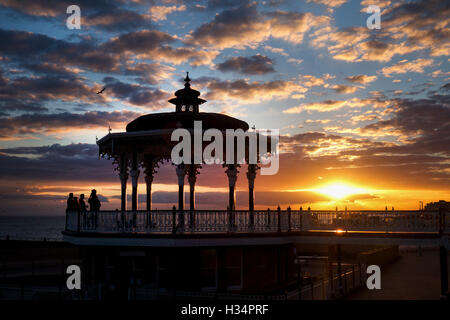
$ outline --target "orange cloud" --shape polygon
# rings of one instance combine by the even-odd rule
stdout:
[[[381,71],[385,76],[390,77],[392,73],[393,74],[401,74],[409,72],[413,72],[422,73],[424,72],[424,68],[430,66],[434,63],[432,59],[426,59],[420,58],[413,61],[403,60],[399,62],[398,63],[388,67],[384,67]]]
[[[367,84],[372,82],[376,80],[377,78],[377,76],[370,76],[362,74],[358,74],[360,75],[357,75],[346,77],[346,81],[347,80],[354,83]]]
[[[307,0],[308,3],[312,2],[318,4],[326,5],[326,6],[335,8],[339,7],[343,4],[347,2],[347,0]]]
[[[283,113],[288,114],[294,114],[299,113],[304,110],[312,110],[321,112],[332,111],[340,109],[346,106],[351,107],[360,107],[364,105],[362,101],[356,98],[349,100],[327,100],[319,102],[315,102],[309,103],[283,110]]]
[[[168,15],[174,12],[180,11],[184,11],[186,10],[186,6],[184,5],[180,5],[182,6],[151,6],[149,10],[150,16],[151,14],[151,19],[155,21],[166,20]]]
[[[225,81],[211,80],[206,83],[205,85],[208,90],[205,97],[210,100],[224,100],[231,99],[248,103],[251,102],[258,102],[276,99],[285,99],[297,93],[303,93],[307,91],[307,89],[300,85],[292,81],[286,81],[280,80],[264,82],[250,82],[246,80]]]

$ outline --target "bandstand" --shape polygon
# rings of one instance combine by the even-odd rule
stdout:
[[[231,161],[215,167],[223,170],[228,179],[229,194],[227,207],[215,210],[197,210],[195,206],[195,188],[197,177],[205,163],[194,159],[196,145],[191,150],[192,159],[187,163],[172,164],[171,151],[178,142],[171,139],[172,133],[179,128],[195,133],[197,120],[202,122],[202,133],[211,128],[225,136],[228,129],[249,133],[249,127],[246,122],[223,114],[200,112],[200,105],[207,102],[200,98],[200,92],[191,88],[189,75],[186,75],[184,87],[175,92],[175,97],[168,101],[176,106],[174,112],[146,114],[127,124],[126,132],[110,133],[97,141],[100,157],[112,159],[121,183],[121,210],[80,213],[76,212],[67,212],[64,240],[81,247],[84,260],[83,264],[85,281],[92,286],[101,286],[105,296],[130,298],[130,287],[135,289],[134,295],[152,298],[149,292],[161,294],[166,290],[182,290],[192,292],[207,292],[243,294],[261,294],[282,292],[286,287],[294,285],[296,280],[294,247],[291,240],[282,231],[288,231],[287,214],[274,211],[256,211],[254,207],[254,186],[257,173],[260,168],[258,156],[253,164],[250,160],[250,152],[246,143],[243,159],[239,159],[236,144]],[[178,179],[178,205],[171,210],[155,210],[152,206],[152,183],[160,164],[170,162]],[[248,181],[248,210],[236,210],[235,199],[235,187],[239,171],[246,170],[245,175]],[[138,206],[138,181],[143,176],[146,186],[146,199],[145,208]],[[184,186],[186,178],[189,184],[189,209],[184,205]],[[131,211],[127,206],[127,182],[131,177]],[[209,142],[200,141],[200,153],[206,148]],[[270,137],[265,140],[267,151],[271,152]],[[223,146],[224,160],[230,150]],[[254,132],[259,147],[259,134]]]
[[[440,246],[441,286],[443,296],[448,290],[447,257],[447,252],[450,227],[450,213],[443,208],[434,211],[396,210],[312,210],[293,210],[289,207],[285,210],[255,210],[254,203],[255,178],[261,164],[258,157],[255,164],[250,161],[250,151],[246,148],[241,159],[234,151],[231,163],[227,161],[223,166],[228,179],[229,197],[227,209],[199,210],[195,208],[195,190],[196,178],[205,163],[194,160],[173,164],[174,172],[178,177],[178,205],[169,210],[156,210],[152,208],[151,193],[152,182],[160,163],[173,161],[171,152],[178,142],[171,139],[172,133],[180,128],[195,134],[197,120],[202,122],[202,130],[215,129],[224,136],[228,128],[249,133],[247,122],[221,114],[200,112],[199,106],[207,101],[199,98],[200,93],[190,87],[190,79],[186,75],[184,88],[177,91],[169,102],[175,105],[175,112],[148,114],[136,119],[128,124],[125,132],[109,134],[97,141],[100,155],[112,159],[121,181],[121,208],[113,211],[85,212],[67,212],[64,240],[79,247],[83,258],[82,273],[84,287],[98,290],[101,299],[155,299],[163,297],[234,298],[287,298],[287,292],[293,292],[301,286],[300,265],[296,263],[295,243],[308,243],[329,245],[352,244],[375,244],[408,245],[427,244]],[[246,169],[249,196],[248,209],[235,210],[235,187],[239,171]],[[146,208],[138,207],[138,181],[142,170],[146,186]],[[186,175],[189,185],[190,207],[184,208],[184,186]],[[131,175],[131,210],[127,210],[127,182]],[[331,293],[335,288],[333,277],[326,286]],[[201,152],[208,144],[200,141]],[[255,132],[259,147],[260,136]],[[271,144],[263,149],[271,151]],[[190,154],[195,155],[195,144]],[[230,149],[224,148],[224,155]]]
[[[175,112],[148,114],[140,117],[129,123],[126,128],[126,132],[116,133],[110,133],[97,141],[101,157],[113,158],[121,183],[121,210],[125,211],[127,207],[126,201],[127,197],[127,181],[131,177],[132,186],[131,199],[131,210],[136,211],[143,208],[138,208],[138,181],[142,170],[146,187],[146,211],[152,211],[152,199],[151,195],[152,183],[160,163],[171,161],[171,151],[178,141],[171,141],[171,134],[175,129],[182,128],[194,132],[194,121],[201,121],[203,134],[205,130],[212,129],[219,130],[224,136],[227,129],[247,131],[249,127],[246,122],[223,114],[200,112],[198,107],[206,101],[198,97],[201,93],[191,88],[190,84],[191,80],[187,74],[184,88],[175,92],[176,97],[169,100],[175,107]],[[182,163],[174,166],[174,172],[178,178],[178,210],[184,210],[184,184],[186,175],[189,185],[189,210],[195,211],[195,186],[202,164],[195,161],[194,152],[198,151],[202,153],[207,144],[202,142],[202,150],[191,150],[192,159],[189,164]],[[225,164],[229,187],[229,201],[228,206],[230,210],[235,210],[235,187],[240,165],[235,152],[235,163]],[[258,165],[254,163],[246,165],[249,190],[249,211],[254,209],[253,191]],[[248,158],[248,148],[245,154]]]

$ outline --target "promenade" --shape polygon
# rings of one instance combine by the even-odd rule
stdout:
[[[430,251],[422,251],[421,255],[417,252],[411,252],[401,253],[401,258],[392,264],[381,269],[381,290],[373,290],[363,289],[350,296],[348,300],[435,300],[439,299],[440,285],[439,251],[438,249]]]

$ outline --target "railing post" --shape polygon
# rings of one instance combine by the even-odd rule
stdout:
[[[266,218],[267,224],[267,228],[270,228],[271,221],[270,208],[268,208],[267,211],[267,220]]]
[[[445,299],[448,298],[449,291],[448,290],[448,272],[447,251],[447,247],[442,243],[441,242],[440,249],[440,270],[441,290],[441,299]],[[443,241],[442,237],[440,241]]]
[[[352,265],[352,290],[356,289],[355,288],[355,268],[353,263]]]
[[[281,232],[281,209],[279,205],[277,208],[277,215],[278,223],[278,227],[277,231],[280,232]]]
[[[301,206],[299,211],[300,227],[300,231],[303,231],[303,209]]]
[[[328,257],[328,265],[330,289],[330,293],[329,295],[330,299],[334,299],[335,298],[334,289],[334,285],[333,268],[333,264],[331,258],[332,257]]]
[[[343,286],[342,282],[343,282],[342,277],[342,273],[341,254],[341,245],[339,242],[337,245],[337,257],[338,279],[339,285],[338,292],[340,297],[344,296],[343,295]]]
[[[360,282],[359,286],[362,286],[363,285],[362,274],[362,267],[361,263],[358,262],[359,278]]]
[[[443,207],[440,207],[439,210],[439,235],[442,235],[444,231],[445,227],[445,211]]]
[[[290,205],[287,209],[288,219],[288,232],[291,232],[291,210]]]
[[[227,210],[228,216],[228,231],[230,232],[234,231],[235,227],[235,214],[234,210],[229,209]]]
[[[78,210],[77,215],[77,232],[80,232],[80,213]]]
[[[176,232],[176,208],[177,207],[173,206],[172,211],[172,233],[175,234]]]

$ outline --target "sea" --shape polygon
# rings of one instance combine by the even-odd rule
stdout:
[[[65,216],[0,216],[0,240],[6,239],[7,237],[11,240],[39,240],[58,241],[62,241],[63,238],[61,233],[65,227]]]

